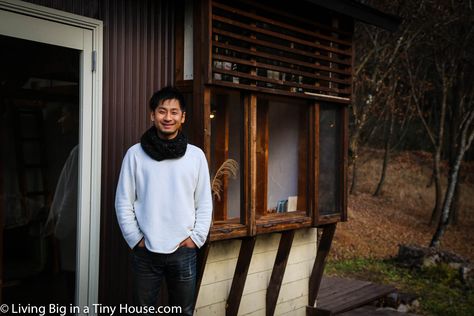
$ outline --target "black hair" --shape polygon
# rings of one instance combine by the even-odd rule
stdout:
[[[149,104],[150,109],[153,113],[157,107],[165,101],[174,99],[178,100],[180,107],[181,111],[184,112],[186,111],[186,105],[184,97],[180,91],[174,87],[168,86],[167,86],[154,93],[150,99]]]

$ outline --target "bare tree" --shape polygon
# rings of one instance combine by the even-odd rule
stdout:
[[[451,219],[456,218],[456,201],[459,195],[459,174],[464,156],[472,144],[474,136],[474,12],[470,1],[421,0],[414,2],[400,0],[393,2],[387,1],[369,2],[384,11],[402,16],[403,22],[398,32],[390,34],[378,29],[362,26],[356,28],[357,43],[356,52],[355,77],[350,146],[353,157],[353,172],[351,192],[355,192],[357,181],[357,162],[359,147],[377,130],[384,129],[384,158],[379,184],[375,194],[381,193],[389,160],[390,152],[403,135],[399,130],[405,118],[407,125],[410,120],[402,116],[410,116],[413,112],[403,111],[403,105],[413,105],[431,146],[433,154],[433,180],[436,196],[431,218],[432,223],[437,222],[437,228],[430,245],[437,247]],[[446,157],[448,166],[448,186],[444,191],[441,184],[444,175],[442,164]]]
[[[385,182],[390,154],[394,150],[399,147],[408,132],[410,124],[415,114],[412,108],[412,103],[408,93],[404,84],[402,84],[399,75],[393,85],[392,95],[387,100],[386,112],[384,123],[384,154],[380,178],[373,196],[378,196],[382,194],[382,189]]]
[[[359,148],[373,133],[383,121],[384,109],[390,97],[397,88],[398,75],[401,52],[411,45],[419,33],[409,25],[402,28],[397,33],[390,33],[381,29],[360,24],[356,28],[356,43],[361,44],[356,46],[356,58],[354,76],[354,95],[351,107],[352,121],[350,142],[349,146],[352,156],[352,182],[350,188],[350,193],[355,193],[357,184],[357,165],[359,153]],[[387,12],[393,12],[401,9],[397,2],[386,2],[383,9]]]
[[[470,27],[466,32],[459,40],[462,40],[461,45],[452,60],[455,76],[456,83],[451,86],[456,88],[451,90],[449,107],[452,115],[452,119],[446,122],[452,124],[451,128],[454,134],[451,138],[450,151],[451,149],[453,158],[448,160],[449,166],[448,183],[437,228],[431,241],[430,246],[436,247],[440,245],[440,240],[445,231],[454,208],[452,207],[457,187],[458,187],[459,173],[462,161],[465,154],[472,144],[474,139],[474,80],[473,73],[474,69],[473,65],[474,59],[469,60],[471,56],[466,56],[466,49],[473,40],[474,34],[474,27],[471,23]],[[469,51],[474,48],[471,44]]]
[[[425,0],[421,20],[425,21],[422,39],[407,51],[406,68],[411,89],[411,95],[422,123],[425,128],[433,149],[433,178],[435,185],[436,199],[430,222],[437,221],[437,228],[433,236],[430,246],[438,246],[452,215],[453,205],[458,187],[459,171],[465,153],[471,146],[474,136],[474,106],[473,102],[474,92],[474,15],[472,9],[465,2],[459,1]],[[441,160],[448,156],[448,184],[446,190],[442,192],[441,181],[442,176],[441,167]]]
[[[440,165],[444,131],[444,123],[442,123],[445,116],[446,109],[445,107],[446,103],[442,101],[440,109],[441,115],[439,115],[436,105],[433,101],[428,103],[426,96],[431,90],[426,78],[430,66],[420,61],[423,56],[416,56],[412,59],[409,53],[406,62],[406,68],[411,89],[410,95],[416,108],[418,116],[421,121],[431,143],[433,150],[433,169],[429,187],[433,182],[435,186],[435,203],[429,223],[431,224],[439,217],[441,206],[442,193],[441,184],[441,172]],[[435,119],[429,122],[426,117],[436,111],[435,117],[441,117],[441,119]]]
[[[461,126],[460,146],[453,164],[450,168],[448,179],[448,186],[444,200],[440,219],[436,230],[430,243],[430,247],[439,247],[441,237],[443,236],[448,225],[452,203],[458,179],[461,163],[465,153],[473,143],[474,137],[474,110],[471,109],[469,114]],[[471,94],[470,106],[474,108],[474,104],[472,101],[472,96]]]

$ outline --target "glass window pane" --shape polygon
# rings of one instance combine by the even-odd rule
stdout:
[[[3,289],[3,302],[11,304],[27,303],[40,306],[52,303],[67,305],[74,303],[75,294],[78,179],[79,107],[79,66],[80,51],[7,37],[0,36],[1,56],[0,60],[1,78],[5,93],[0,96],[0,149],[0,210],[3,214],[3,226],[0,232],[3,236],[3,284],[11,284]]]
[[[227,220],[240,218],[241,206],[241,141],[243,129],[243,108],[239,92],[226,91],[225,93],[212,93],[211,102],[211,181],[213,182],[214,212],[214,220]],[[227,170],[226,172],[222,173],[223,170]]]
[[[257,210],[260,214],[271,213],[280,213],[298,211],[307,211],[308,165],[308,125],[309,107],[304,103],[284,101],[269,101],[258,99],[257,104]]]
[[[319,200],[319,211],[320,215],[328,215],[340,212],[340,195],[339,197],[340,187],[342,148],[341,112],[336,106],[320,105],[319,140],[319,192],[318,196]]]

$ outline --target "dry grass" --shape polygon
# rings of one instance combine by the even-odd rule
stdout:
[[[348,222],[339,223],[331,252],[332,259],[363,258],[387,258],[396,255],[399,244],[415,244],[428,246],[435,228],[428,225],[434,203],[434,186],[428,187],[431,175],[431,154],[423,152],[403,152],[392,156],[390,162],[384,187],[381,196],[377,197],[373,196],[380,174],[382,159],[382,151],[371,149],[365,149],[360,157],[359,172],[359,181],[356,195],[349,195]],[[441,248],[447,250],[455,252],[473,261],[474,257],[474,229],[472,229],[474,222],[474,163],[470,162],[464,166],[461,188],[459,223],[455,226],[450,226],[441,242]],[[443,186],[447,181],[443,179]]]

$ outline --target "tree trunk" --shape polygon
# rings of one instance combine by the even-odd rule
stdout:
[[[447,188],[444,200],[440,219],[436,230],[430,243],[430,247],[439,247],[441,237],[443,236],[447,227],[449,223],[450,212],[458,179],[459,171],[462,158],[464,154],[464,149],[460,148],[458,155],[452,169],[450,169],[448,180],[448,188]]]
[[[436,222],[439,219],[441,211],[441,198],[442,194],[441,183],[441,178],[440,163],[441,157],[440,148],[437,148],[435,152],[433,166],[433,177],[435,188],[435,205],[432,211],[432,213],[429,224],[431,225]]]
[[[351,186],[349,192],[351,194],[355,194],[356,187],[357,183],[357,164],[358,158],[354,158],[353,160],[352,169],[352,175]]]
[[[452,104],[450,113],[450,117],[448,121],[449,125],[449,138],[450,140],[447,144],[446,149],[448,153],[449,157],[449,168],[451,169],[456,161],[456,157],[458,152],[458,147],[463,144],[459,144],[458,140],[458,129],[462,121],[460,112],[464,104],[464,100],[459,99],[460,95],[454,92],[453,98],[457,98]],[[461,174],[458,175],[458,180],[456,183],[453,200],[451,207],[450,216],[448,220],[448,224],[456,224],[458,215],[459,207],[459,183],[461,179]],[[456,91],[460,91],[458,86]]]
[[[389,157],[390,148],[390,144],[393,133],[394,121],[394,115],[390,113],[390,126],[387,130],[385,139],[384,154],[384,158],[383,160],[381,176],[376,189],[373,195],[377,196],[381,195],[383,185],[385,180]]]
[[[349,192],[351,194],[355,194],[356,190],[357,182],[357,176],[358,148],[358,141],[355,139],[352,141],[351,148],[353,157],[352,162],[352,177],[351,184]],[[354,135],[354,137],[357,137],[357,135]]]
[[[441,194],[442,194],[440,178],[441,178],[440,164],[441,160],[441,152],[443,147],[444,129],[445,122],[446,116],[447,98],[449,87],[451,87],[451,81],[444,76],[443,77],[443,88],[441,106],[441,111],[439,123],[439,126],[435,148],[434,161],[434,167],[433,174],[434,172],[435,190],[435,205],[431,215],[430,224],[431,225],[440,217],[441,209]]]
[[[460,207],[460,187],[461,175],[458,175],[458,180],[456,183],[452,206],[451,205],[451,210],[449,220],[449,224],[453,224],[454,225],[458,224],[459,213]]]
[[[450,212],[454,197],[457,183],[458,183],[460,166],[465,153],[470,147],[474,139],[474,129],[467,135],[472,123],[474,119],[474,111],[469,113],[468,119],[463,125],[460,143],[457,156],[449,173],[448,180],[448,184],[442,210],[441,217],[439,221],[438,226],[434,234],[430,244],[431,247],[439,247],[440,240],[444,233],[449,222]]]

